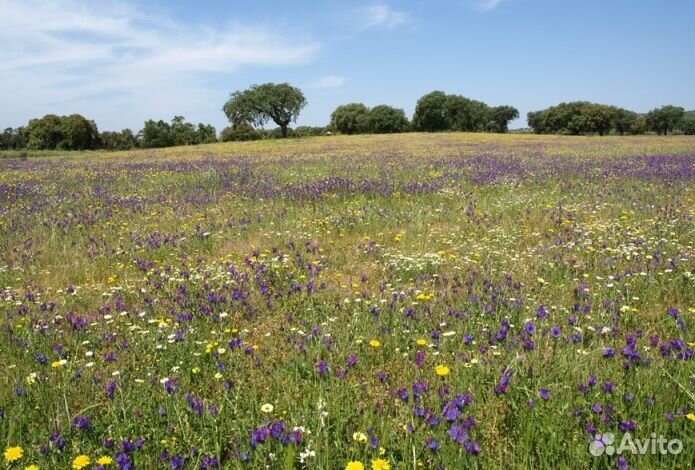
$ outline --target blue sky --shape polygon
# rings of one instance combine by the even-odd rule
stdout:
[[[170,120],[177,113],[190,121],[212,123],[220,130],[227,124],[221,109],[230,92],[256,83],[288,81],[303,90],[309,102],[296,125],[325,125],[336,105],[360,101],[370,106],[386,104],[402,108],[411,116],[419,96],[436,89],[485,101],[491,105],[509,104],[518,107],[522,116],[512,127],[525,127],[525,113],[564,101],[587,100],[616,105],[642,112],[669,103],[695,110],[695,3],[691,0],[466,0],[285,2],[262,0],[251,2],[212,0],[185,1],[141,0],[0,0],[0,128],[23,125],[31,118],[50,113],[80,113],[97,122],[101,130],[140,129],[147,118]]]

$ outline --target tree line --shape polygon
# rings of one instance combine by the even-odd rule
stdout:
[[[433,91],[421,97],[417,102],[412,120],[408,119],[404,110],[384,104],[370,108],[362,103],[350,103],[339,106],[332,112],[329,125],[324,127],[301,126],[293,129],[289,126],[296,121],[307,100],[301,90],[286,83],[266,83],[231,93],[222,110],[231,124],[218,135],[213,125],[199,123],[195,125],[186,121],[183,116],[175,116],[170,122],[148,120],[137,134],[128,128],[118,132],[99,132],[95,122],[77,114],[67,116],[47,115],[39,119],[33,119],[24,127],[6,129],[0,136],[0,150],[94,150],[98,149],[121,150],[202,144],[220,141],[239,141],[269,138],[304,137],[336,133],[347,134],[454,131],[503,133],[508,131],[509,123],[520,116],[518,110],[511,105],[491,106],[481,101],[441,91]],[[534,133],[579,135],[586,134],[640,134],[651,132],[663,135],[677,131],[686,134],[695,135],[695,112],[685,112],[682,107],[664,106],[643,114],[613,106],[582,101],[564,103],[527,114],[528,125]],[[274,129],[263,128],[270,121],[278,126]]]
[[[149,120],[144,123],[143,129],[136,134],[131,130],[99,132],[96,123],[78,114],[63,116],[50,114],[41,118],[30,120],[27,126],[14,129],[8,127],[0,136],[0,150],[96,150],[100,149],[113,150],[127,150],[137,148],[151,148],[217,142],[216,130],[213,126],[200,123],[196,126],[187,122],[183,116],[175,116],[170,122]]]
[[[625,109],[614,106],[583,101],[577,101],[557,104],[541,111],[535,111],[527,113],[527,121],[529,126],[535,133],[542,134],[584,135],[597,134],[601,136],[611,133],[622,135],[629,134],[637,135],[653,132],[663,136],[676,131],[689,135],[695,135],[695,116],[693,112],[686,113],[684,108],[670,105],[655,108],[645,114],[641,114]]]
[[[412,122],[408,120],[404,110],[383,104],[369,108],[362,103],[351,103],[338,106],[332,113],[328,131],[346,134],[374,133],[378,134],[417,131],[435,132],[440,131],[507,132],[509,122],[519,116],[518,110],[511,106],[492,107],[483,102],[458,95],[448,95],[441,91],[434,91],[418,99]],[[261,85],[253,85],[248,89],[232,93],[222,109],[232,125],[221,133],[224,140],[250,140],[263,137],[255,129],[271,121],[278,126],[281,137],[291,136],[290,123],[295,122],[301,110],[306,104],[306,99],[300,90],[286,83],[278,84],[269,83]]]

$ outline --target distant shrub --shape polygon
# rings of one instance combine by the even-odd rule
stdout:
[[[294,137],[295,132],[294,129],[288,127],[283,134],[283,128],[277,127],[266,131],[265,138],[275,139],[287,137]]]
[[[293,137],[307,137],[324,135],[326,132],[326,128],[319,126],[300,126],[295,128],[293,133]]]
[[[685,118],[681,121],[680,128],[684,135],[695,135],[695,118]]]
[[[248,124],[240,124],[232,126],[224,128],[221,134],[221,141],[225,142],[234,141],[251,141],[263,138],[262,134],[250,125]]]

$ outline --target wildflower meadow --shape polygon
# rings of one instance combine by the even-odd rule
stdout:
[[[0,453],[0,468],[10,470],[65,469],[273,469],[380,470],[693,468],[695,449],[695,147],[692,136],[582,137],[443,133],[372,136],[332,136],[113,152],[84,152],[32,158],[0,158]]]

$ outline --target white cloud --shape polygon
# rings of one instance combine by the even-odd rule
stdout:
[[[225,76],[244,67],[294,65],[309,62],[321,46],[315,41],[298,39],[258,26],[231,24],[221,28],[183,24],[165,16],[143,14],[127,3],[107,0],[100,2],[84,2],[77,0],[0,0],[3,26],[0,31],[0,86],[3,92],[0,102],[0,124],[15,125],[46,112],[80,112],[102,124],[125,122],[126,115],[140,123],[154,113],[172,116],[187,111],[204,109],[200,100],[210,99],[213,92],[204,86],[205,80]],[[213,103],[215,108],[221,108],[219,97]]]
[[[395,10],[388,5],[383,3],[377,3],[366,7],[360,11],[361,21],[361,29],[367,29],[374,28],[391,29],[411,22],[412,18],[411,13],[404,11],[399,11]]]
[[[321,77],[313,83],[311,85],[312,88],[335,88],[340,87],[345,84],[347,80],[345,77],[337,75],[326,75]]]

